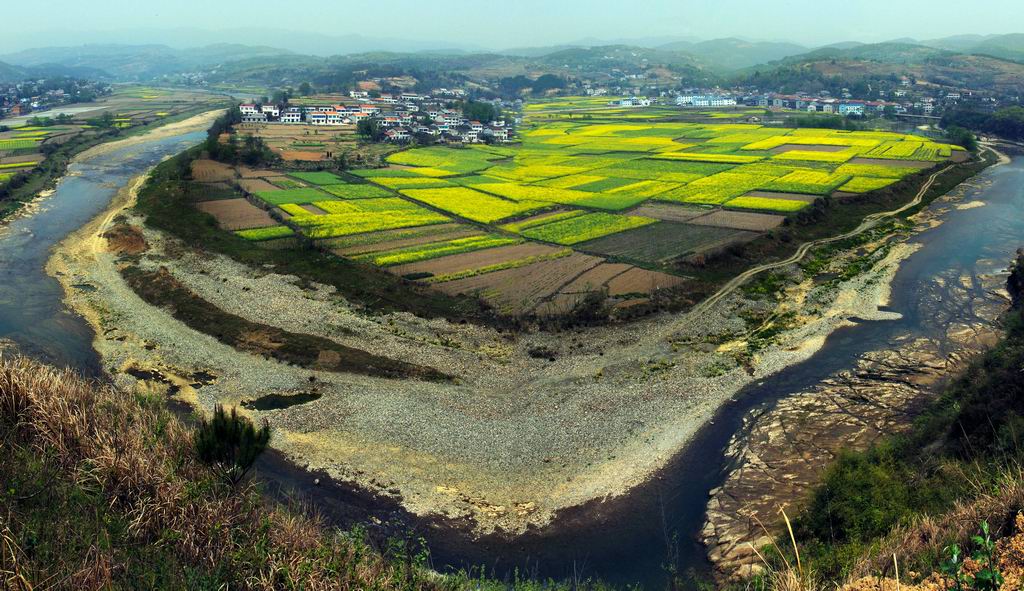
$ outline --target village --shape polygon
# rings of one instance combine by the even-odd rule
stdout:
[[[58,106],[74,103],[90,102],[101,96],[109,95],[112,89],[109,84],[95,81],[63,77],[51,78],[44,78],[0,85],[0,119],[24,116],[34,112],[43,112]]]
[[[378,133],[381,140],[396,143],[405,143],[417,139],[422,143],[440,142],[479,143],[483,142],[504,143],[510,141],[513,135],[512,124],[499,116],[485,122],[469,118],[456,105],[467,97],[464,90],[441,88],[428,94],[404,93],[399,94],[375,93],[372,97],[369,91],[351,90],[347,99],[331,104],[316,104],[305,106],[249,103],[240,105],[242,124],[301,124],[315,126],[358,126],[362,122],[368,122],[361,129]]]
[[[917,88],[908,77],[901,77],[892,89],[872,89],[869,96],[855,97],[848,88],[843,88],[837,97],[825,90],[817,92],[796,92],[791,94],[771,92],[758,92],[752,89],[690,88],[679,90],[657,90],[657,96],[647,97],[636,94],[627,98],[611,100],[608,104],[628,108],[647,107],[660,104],[691,108],[757,107],[772,111],[792,111],[862,117],[902,116],[939,119],[944,111],[965,106],[990,110],[997,108],[1000,102],[989,94],[968,89],[934,88]],[[589,96],[604,96],[614,94],[612,89],[585,84],[583,90]]]

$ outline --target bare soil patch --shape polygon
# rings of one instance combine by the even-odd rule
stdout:
[[[192,162],[192,175],[194,180],[202,182],[220,182],[232,180],[236,178],[236,174],[235,170],[232,166],[211,160],[200,159]]]
[[[196,208],[213,216],[223,229],[230,231],[271,226],[278,224],[267,212],[253,205],[243,198],[237,198],[214,201],[209,201],[196,204]]]
[[[294,150],[284,150],[279,153],[283,159],[287,161],[320,161],[325,158],[325,154],[317,152],[302,151]]]
[[[639,268],[633,268],[609,280],[607,284],[609,296],[618,296],[636,293],[650,294],[659,289],[670,288],[681,284],[684,280],[680,277]]]
[[[319,208],[312,204],[304,204],[299,206],[306,211],[314,215],[326,215],[327,212]]]
[[[459,280],[438,284],[437,288],[449,294],[476,294],[506,313],[526,313],[533,309],[538,302],[560,290],[562,286],[572,281],[578,276],[602,262],[600,258],[576,253],[569,256],[551,260],[538,262],[524,267],[504,270]]]
[[[0,158],[0,164],[11,164],[31,162],[42,162],[45,157],[43,154],[37,153],[32,154],[4,157],[6,158]],[[27,166],[25,169],[20,168],[14,170],[28,170]]]
[[[758,232],[763,232],[779,226],[784,220],[785,216],[757,213],[719,210],[698,218],[692,219],[688,223],[696,225],[712,226]]]
[[[709,210],[662,203],[651,203],[649,202],[632,211],[631,214],[669,221],[674,221],[685,222],[707,214]]]
[[[144,237],[140,231],[131,225],[120,224],[105,232],[102,236],[107,239],[107,248],[112,252],[121,255],[129,254],[131,255],[140,254],[148,249],[148,245]]]
[[[239,166],[237,169],[239,176],[244,179],[252,179],[281,176],[281,171],[255,169],[244,166]]]
[[[247,192],[252,193],[281,190],[279,188],[263,179],[257,178],[244,178],[236,182],[240,187]]]

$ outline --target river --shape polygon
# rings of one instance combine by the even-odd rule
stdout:
[[[1024,236],[1024,159],[1018,158],[1006,165],[988,169],[977,179],[986,181],[968,192],[963,201],[982,201],[985,207],[953,209],[944,215],[944,223],[913,238],[923,246],[903,263],[894,280],[890,309],[903,315],[900,320],[863,322],[834,332],[816,355],[740,392],[653,481],[612,502],[592,505],[567,513],[549,527],[528,534],[512,542],[495,537],[475,541],[445,529],[422,529],[433,549],[435,566],[442,569],[487,564],[489,571],[502,575],[516,568],[528,574],[548,577],[598,577],[617,584],[640,583],[653,590],[665,586],[667,569],[707,577],[710,568],[698,539],[709,490],[721,484],[727,469],[726,446],[751,410],[818,383],[833,372],[849,367],[864,353],[884,346],[899,335],[941,335],[945,316],[932,313],[942,294],[936,290],[936,277],[974,275],[979,259],[1009,261]],[[92,347],[93,333],[87,324],[64,307],[61,285],[43,270],[53,246],[105,209],[119,188],[145,169],[203,139],[203,132],[193,132],[149,141],[75,162],[54,193],[31,215],[20,217],[0,231],[0,339],[11,339],[24,352],[56,364],[73,366],[91,375],[100,374],[100,361]],[[330,491],[322,487],[319,497]]]
[[[53,195],[43,200],[32,214],[19,217],[0,229],[0,338],[14,341],[23,352],[60,366],[73,366],[90,375],[97,375],[101,362],[92,346],[93,331],[85,321],[64,307],[62,286],[45,272],[45,265],[55,244],[99,214],[107,207],[119,188],[127,184],[129,180],[166,157],[176,154],[205,139],[205,132],[192,132],[160,139],[155,139],[77,160],[70,165],[67,175],[60,180]]]

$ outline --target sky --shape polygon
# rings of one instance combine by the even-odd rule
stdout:
[[[289,30],[297,48],[302,46],[298,33],[336,36],[357,35],[422,42],[435,46],[494,49],[550,45],[587,39],[620,40],[655,37],[711,39],[725,37],[791,41],[810,46],[853,40],[875,42],[906,37],[925,39],[961,34],[996,34],[1024,32],[1024,13],[1019,0],[987,0],[983,3],[945,0],[713,0],[389,0],[379,4],[357,0],[288,3],[277,0],[173,0],[169,2],[140,2],[136,0],[52,0],[45,2],[19,2],[17,12],[5,14],[5,19],[17,20],[17,27],[4,27],[5,35],[0,37],[0,52],[50,45],[76,45],[84,43],[130,43],[157,42],[185,47],[215,40],[219,31],[234,30],[224,38],[235,43],[247,33],[251,44],[273,45],[267,41],[288,41],[288,36],[266,34],[268,29]]]

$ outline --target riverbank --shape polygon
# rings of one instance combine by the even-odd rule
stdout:
[[[759,407],[745,417],[743,429],[732,438],[727,454],[731,465],[722,485],[712,491],[702,537],[720,575],[742,578],[761,571],[764,565],[754,552],[769,543],[782,525],[781,509],[792,516],[833,460],[842,452],[864,450],[883,437],[906,431],[920,411],[941,394],[944,385],[975,357],[996,343],[1002,333],[998,320],[1010,302],[1005,290],[1007,259],[986,252],[952,267],[939,266],[920,273],[921,263],[911,264],[903,273],[917,273],[914,290],[888,309],[913,312],[910,319],[897,314],[900,321],[871,347],[856,357],[852,367],[826,375],[811,387],[794,392],[780,401]],[[923,247],[922,240],[941,241],[942,225],[956,213],[990,206],[976,196],[992,186],[992,180],[970,180],[909,219],[915,229],[900,246],[913,252]],[[1011,161],[1000,153],[997,167]]]

